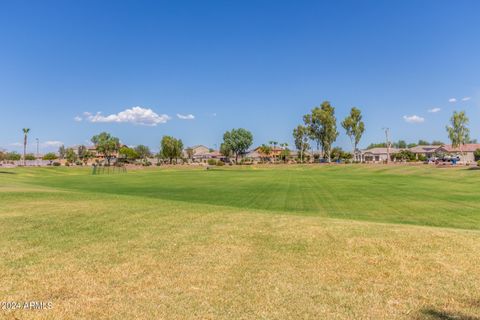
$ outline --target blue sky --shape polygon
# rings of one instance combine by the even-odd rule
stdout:
[[[22,140],[21,127],[31,127],[30,141],[40,138],[43,151],[56,148],[56,140],[69,145],[85,143],[94,134],[107,130],[129,145],[144,143],[157,150],[162,135],[181,137],[186,145],[205,144],[213,147],[220,144],[223,131],[242,126],[253,131],[256,145],[273,140],[292,143],[291,131],[311,108],[328,99],[335,107],[339,123],[353,105],[362,109],[367,129],[361,145],[384,140],[382,127],[390,127],[392,138],[410,141],[439,139],[446,141],[445,125],[454,110],[465,110],[470,118],[472,138],[480,138],[480,7],[480,1],[168,1],[0,1],[0,148],[15,149]],[[347,138],[340,127],[337,145],[350,149]],[[180,119],[177,115],[193,115],[195,119]]]

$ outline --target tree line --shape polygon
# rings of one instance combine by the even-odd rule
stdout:
[[[324,101],[321,105],[313,108],[310,113],[303,116],[303,124],[298,125],[293,131],[294,144],[299,153],[299,161],[304,162],[305,154],[311,147],[311,141],[323,155],[327,162],[341,158],[358,160],[358,146],[365,131],[365,123],[360,109],[352,107],[349,114],[342,120],[341,125],[351,142],[352,148],[350,155],[339,148],[332,148],[339,134],[337,130],[337,121],[334,108],[329,101]],[[114,155],[125,162],[141,159],[145,164],[152,155],[171,163],[176,162],[183,157],[183,141],[168,135],[161,138],[159,154],[153,155],[148,146],[142,145],[130,147],[121,144],[119,139],[106,132],[91,137],[91,142],[96,146],[96,152],[103,155],[109,165]],[[220,153],[227,158],[233,157],[238,164],[238,158],[244,155],[253,143],[253,134],[246,129],[238,128],[224,133]],[[446,128],[447,133],[453,147],[461,147],[468,143],[476,143],[477,139],[470,139],[469,120],[464,111],[454,111]],[[76,150],[62,146],[58,150],[59,157],[71,163],[86,162],[95,156],[87,147],[82,145]],[[26,149],[30,128],[23,128],[24,139],[23,144],[23,157],[18,153],[0,151],[0,161],[9,161],[28,160],[33,160],[37,158],[32,154],[27,154]],[[443,145],[443,141],[431,141],[419,140],[418,143],[406,143],[403,139],[393,143],[387,142],[369,144],[368,148],[381,147],[393,147],[403,149],[424,145]],[[287,143],[279,143],[271,140],[269,144],[264,144],[260,147],[260,151],[267,156],[273,153],[275,162],[277,156],[275,150],[278,144],[282,149],[279,157],[286,160],[290,154]],[[55,153],[46,153],[42,159],[52,161],[58,158]],[[193,149],[186,148],[188,158],[193,158]]]

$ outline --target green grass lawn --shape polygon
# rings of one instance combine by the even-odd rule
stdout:
[[[161,318],[244,319],[326,318],[337,319],[363,318],[368,319],[480,319],[480,274],[478,267],[480,248],[480,171],[457,168],[445,168],[394,166],[343,166],[300,166],[216,168],[212,170],[156,168],[130,171],[126,174],[92,176],[90,169],[62,168],[0,169],[0,301],[52,301],[52,310],[1,310],[0,318],[13,319],[157,319]]]

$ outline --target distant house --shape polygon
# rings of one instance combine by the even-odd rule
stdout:
[[[480,149],[480,144],[464,144],[466,145],[461,145],[457,147],[452,147],[452,145],[443,145],[437,148],[435,151],[438,154],[445,154],[458,156],[460,158],[460,162],[467,164],[475,162],[475,151]]]
[[[192,149],[193,156],[192,157],[193,162],[206,163],[209,159],[224,160],[225,160],[225,158],[219,151],[213,150],[203,145],[197,145],[186,149]],[[185,149],[183,153],[185,158],[188,158],[188,155],[186,150]]]
[[[284,149],[279,147],[272,147],[270,153],[268,154],[262,152],[262,147],[260,146],[250,151],[245,155],[245,159],[246,157],[254,162],[265,161],[272,161],[275,159],[280,159],[281,154]]]
[[[363,162],[378,163],[386,162],[388,158],[388,154],[392,155],[392,154],[400,152],[403,149],[394,148],[390,148],[388,151],[386,147],[381,147],[379,148],[373,148],[361,151],[361,155],[360,153],[362,163]]]
[[[436,152],[436,150],[441,146],[435,145],[420,145],[407,149],[410,151],[415,154],[417,159],[421,156],[428,158],[430,158],[434,156]]]
[[[255,163],[257,163],[265,160],[266,155],[256,150],[259,148],[252,150],[247,152],[245,155],[245,159],[247,159]]]

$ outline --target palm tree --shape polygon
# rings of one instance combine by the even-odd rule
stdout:
[[[28,134],[30,130],[29,128],[23,128],[24,138],[24,143],[23,160],[23,164],[25,167],[26,163],[26,149],[28,138]]]
[[[263,160],[266,161],[266,160],[269,156],[271,154],[272,148],[270,146],[263,144],[262,144],[259,149],[262,154],[266,156]]]
[[[270,141],[269,144],[274,146],[272,148],[273,154],[274,164],[276,161],[276,147],[278,143],[277,141]]]

